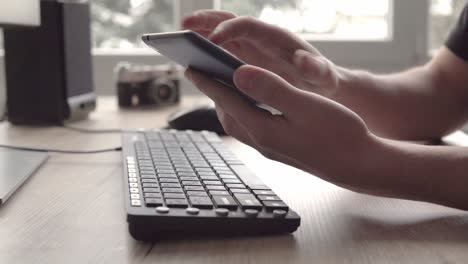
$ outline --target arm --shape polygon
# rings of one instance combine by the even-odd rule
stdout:
[[[410,140],[439,138],[461,127],[468,119],[468,64],[454,55],[450,50],[444,48],[427,65],[409,70],[405,72],[389,75],[374,75],[370,73],[341,69],[340,86],[333,99],[349,107],[361,116],[373,132],[385,137]]]
[[[399,139],[429,139],[438,138],[460,127],[468,118],[468,88],[464,86],[468,81],[468,64],[451,53],[448,49],[444,49],[427,65],[401,73],[390,75],[376,75],[365,72],[346,69],[336,66],[305,41],[285,30],[251,18],[237,17],[230,13],[219,11],[200,11],[186,18],[183,23],[185,28],[197,31],[228,50],[248,63],[274,72],[296,87],[325,96],[350,108],[361,116],[373,132],[384,137]]]
[[[301,90],[291,85],[277,75],[263,69],[252,66],[244,66],[236,71],[234,78],[236,86],[245,93],[256,100],[271,106],[281,111],[283,115],[273,116],[250,105],[230,89],[189,69],[186,76],[203,92],[215,101],[220,120],[228,133],[239,140],[251,146],[267,157],[296,167],[336,184],[359,192],[435,203],[452,207],[468,210],[468,197],[466,187],[468,183],[468,151],[464,148],[455,147],[425,146],[388,140],[373,135],[359,116],[342,105],[321,96]]]
[[[349,188],[359,192],[382,196],[428,202],[465,210],[468,210],[468,196],[466,187],[468,183],[468,153],[467,148],[442,146],[429,146],[407,143],[379,138],[375,138],[373,147],[368,152],[367,158],[351,173],[343,171],[341,176],[358,180],[348,183]],[[352,189],[351,185],[358,186]]]

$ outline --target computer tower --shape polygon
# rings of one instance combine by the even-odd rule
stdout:
[[[4,38],[7,97],[7,111],[8,119],[12,124],[27,125],[43,125],[62,124],[66,122],[86,118],[90,112],[95,109],[96,101],[93,87],[90,26],[90,8],[87,2],[81,2],[42,0],[41,5],[41,26],[33,28],[5,28],[4,33]]]

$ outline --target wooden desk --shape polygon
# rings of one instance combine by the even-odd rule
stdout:
[[[204,240],[164,241],[154,244],[137,242],[128,235],[124,205],[121,158],[119,153],[92,155],[51,155],[49,160],[0,210],[0,263],[10,264],[19,263],[246,263],[468,263],[468,213],[429,204],[368,196],[354,193],[327,183],[313,176],[284,165],[267,160],[251,149],[227,137],[227,142],[242,159],[302,216],[302,224],[294,235]],[[94,149],[117,146],[120,138],[118,134],[83,134],[59,128],[33,128],[15,127],[3,122],[0,126],[0,142],[28,146],[80,149]],[[93,128],[125,127],[129,128],[142,127],[149,128],[163,126],[166,116],[177,107],[160,110],[117,110],[115,101],[108,98],[100,100],[98,109],[89,119],[74,125]],[[183,101],[183,105],[187,106],[203,99],[190,98]]]

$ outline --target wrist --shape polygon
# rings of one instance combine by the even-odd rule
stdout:
[[[366,71],[358,70],[353,70],[337,66],[336,71],[338,78],[338,86],[334,95],[332,99],[338,102],[342,103],[346,105],[345,102],[350,101],[353,96],[354,90],[359,87],[368,86],[368,84],[373,82],[372,79],[373,79],[372,74]]]
[[[333,152],[341,154],[337,157],[339,164],[330,169],[330,174],[333,178],[332,181],[336,184],[345,188],[362,193],[366,193],[370,194],[372,190],[376,190],[376,188],[379,184],[380,180],[378,179],[379,175],[376,174],[376,162],[385,150],[385,145],[381,142],[383,140],[366,129],[366,132],[359,136],[355,136],[351,139],[347,140],[348,144],[342,144],[340,148]]]

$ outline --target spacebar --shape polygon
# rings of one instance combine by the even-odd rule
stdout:
[[[265,186],[265,184],[254,174],[249,170],[247,166],[243,165],[230,165],[230,167],[247,186],[252,189],[256,189],[256,187]]]

